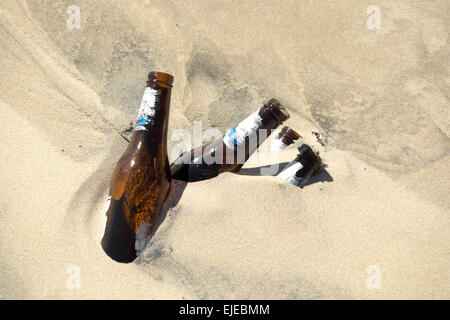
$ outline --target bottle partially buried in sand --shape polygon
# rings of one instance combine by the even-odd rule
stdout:
[[[172,178],[178,180],[189,182],[199,181],[212,178],[224,172],[238,172],[244,164],[260,145],[271,133],[275,129],[290,117],[288,111],[277,100],[272,98],[267,102],[257,111],[253,113],[228,132],[223,138],[218,139],[212,143],[199,147],[184,153],[172,163],[171,168]]]
[[[271,145],[271,151],[274,152],[278,152],[285,149],[287,147],[292,144],[302,136],[288,126],[284,126],[274,140]]]
[[[294,160],[287,165],[277,176],[278,177],[283,179],[294,185],[298,186],[303,187],[309,178],[316,173],[321,170],[322,166],[322,161],[318,154],[311,149],[308,145],[304,144],[298,148],[299,153]]]
[[[110,203],[106,216],[105,227],[101,243],[106,254],[118,262],[129,263],[136,259],[146,246],[154,232],[161,209],[168,195],[171,181],[170,168],[167,153],[167,134],[172,82],[173,78],[170,74],[159,72],[150,72],[140,108],[138,118],[129,145],[115,167],[110,186]]]

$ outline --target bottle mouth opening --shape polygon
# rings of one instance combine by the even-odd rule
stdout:
[[[157,83],[164,86],[172,87],[172,85],[174,78],[173,76],[167,73],[163,72],[156,71],[152,71],[148,74],[148,78],[147,85],[148,85],[152,83]]]
[[[279,101],[273,98],[271,98],[265,105],[265,106],[271,113],[277,121],[281,123],[285,121],[290,118],[290,115],[286,108],[282,105],[281,105]]]

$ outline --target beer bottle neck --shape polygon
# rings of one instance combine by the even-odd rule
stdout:
[[[292,144],[296,140],[300,138],[302,136],[292,129],[286,126],[280,131],[280,132],[277,136],[272,143],[271,147],[271,151],[275,152],[280,151],[284,149],[288,146]]]
[[[161,117],[162,108],[161,103],[161,90],[157,88],[150,87],[146,87],[143,96],[139,110],[137,119],[134,130],[137,131],[149,131],[156,126],[158,121]]]
[[[170,100],[173,77],[169,74],[162,72],[150,72],[148,78],[139,110],[138,117],[134,130],[137,131],[149,131],[160,130],[162,126],[162,123],[167,122],[170,104]]]
[[[147,150],[152,150],[157,153],[161,150],[166,153],[167,151],[167,134],[170,102],[171,90],[171,86],[162,86],[155,82],[148,81],[147,86],[144,92],[142,100],[134,130],[133,140],[143,141],[144,144],[148,144],[151,146]]]
[[[245,144],[252,139],[257,139],[256,148],[251,149],[256,149],[270,134],[272,130],[278,127],[281,123],[289,118],[289,114],[285,108],[275,99],[270,99],[264,106],[257,111],[253,113],[228,132],[224,138],[224,142],[229,148],[234,149]],[[263,134],[261,130],[267,130]],[[250,154],[254,150],[249,150]]]
[[[317,172],[322,168],[322,161],[318,154],[313,151],[308,145],[304,144],[298,148],[299,153],[295,159],[281,172],[277,176],[285,180],[294,185],[302,186],[309,178],[311,176]]]

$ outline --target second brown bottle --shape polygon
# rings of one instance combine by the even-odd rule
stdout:
[[[213,178],[224,172],[238,172],[244,164],[266,138],[281,124],[290,117],[288,111],[277,100],[272,98],[268,101],[258,110],[250,115],[227,133],[221,138],[211,143],[193,149],[180,155],[171,165],[172,179],[188,182],[200,181]]]

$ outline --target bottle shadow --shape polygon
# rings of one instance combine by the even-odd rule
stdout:
[[[330,173],[324,168],[323,167],[320,171],[313,175],[303,184],[302,188],[315,183],[322,182],[333,182],[334,180]]]
[[[180,200],[187,186],[188,182],[182,180],[172,179],[169,194],[161,210],[156,227],[154,232],[156,232],[165,219],[169,210],[175,207]],[[251,168],[243,168],[234,174],[248,176],[275,176],[285,168],[290,162],[281,162],[279,163],[270,165]],[[327,165],[325,163],[321,170],[309,178],[301,187],[301,188],[320,182],[333,182],[334,179],[326,169]]]
[[[289,164],[289,162],[280,162],[280,163],[257,167],[251,168],[243,168],[238,172],[235,174],[250,176],[274,176],[276,175],[283,170],[285,166]]]
[[[261,166],[252,168],[244,168],[235,174],[251,176],[275,176],[282,171],[289,162],[281,162],[279,163],[265,166]],[[302,186],[302,188],[309,185],[320,182],[333,182],[334,180],[330,173],[326,169],[327,165],[324,163],[322,169],[315,174],[310,177]]]
[[[188,182],[180,180],[174,179],[172,179],[171,182],[170,190],[166,200],[164,203],[159,216],[158,219],[154,232],[154,234],[165,219],[169,210],[175,207],[178,203],[181,198],[182,194],[183,194]]]

